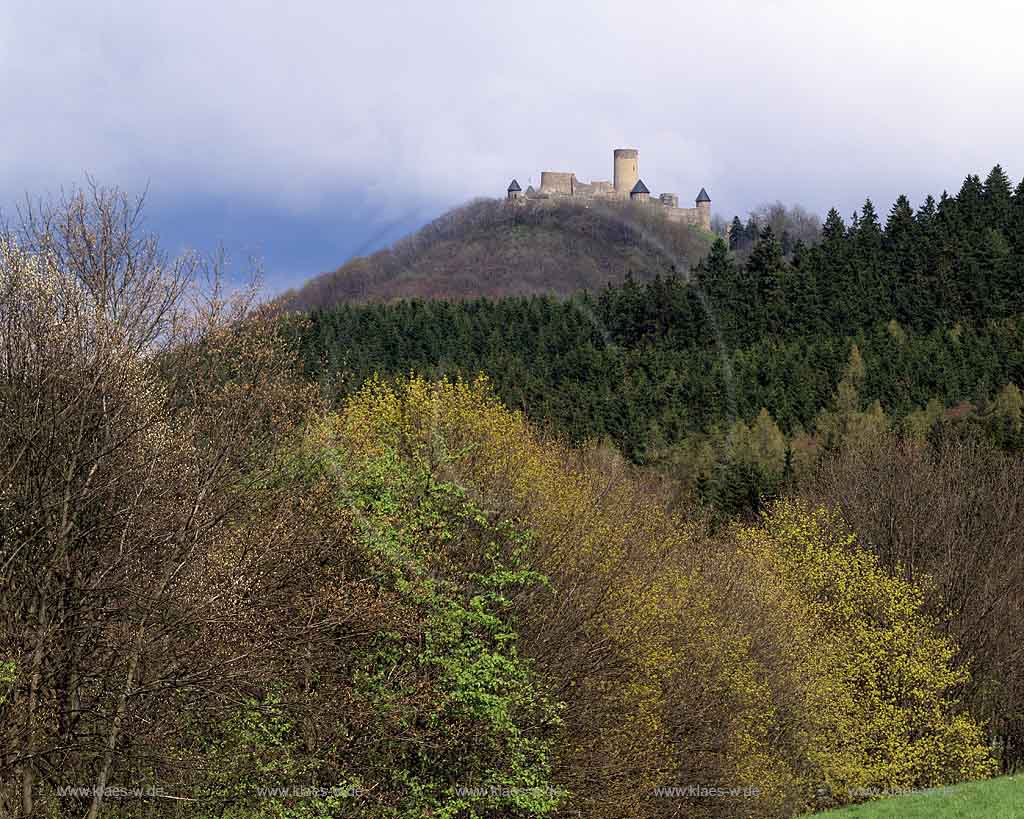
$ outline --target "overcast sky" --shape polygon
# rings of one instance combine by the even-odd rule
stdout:
[[[821,214],[834,205],[848,214],[869,195],[883,213],[901,191],[918,201],[926,194],[957,189],[966,173],[984,174],[999,161],[1016,183],[1024,173],[1024,12],[1019,2],[764,0],[757,2],[574,2],[567,0],[232,2],[225,0],[0,0],[0,208],[9,215],[19,197],[57,191],[88,174],[136,192],[148,186],[149,222],[174,249],[185,244],[207,250],[222,239],[232,251],[261,253],[276,289],[338,265],[348,256],[381,246],[453,205],[477,196],[501,195],[511,178],[537,183],[542,169],[575,171],[582,180],[610,178],[612,147],[638,147],[641,176],[653,192],[674,191],[687,202],[705,185],[717,212],[729,218],[770,200],[799,203]]]

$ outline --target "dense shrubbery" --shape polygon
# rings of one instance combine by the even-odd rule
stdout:
[[[591,816],[668,816],[680,811],[681,801],[660,796],[656,788],[684,784],[758,787],[761,795],[739,808],[695,799],[684,809],[696,815],[786,816],[815,803],[814,794],[823,787],[842,801],[857,789],[911,787],[986,775],[992,769],[978,727],[957,708],[953,692],[968,676],[950,664],[955,650],[922,609],[920,591],[880,570],[871,553],[852,548],[852,538],[835,519],[805,506],[781,505],[762,523],[713,540],[693,524],[666,512],[658,487],[607,453],[576,453],[539,441],[522,420],[499,406],[484,387],[414,380],[397,388],[376,383],[356,397],[342,413],[338,436],[356,451],[397,451],[465,487],[475,503],[518,521],[531,533],[529,559],[551,584],[513,599],[522,650],[563,708],[563,727],[554,749],[554,783],[569,794],[569,804]]]

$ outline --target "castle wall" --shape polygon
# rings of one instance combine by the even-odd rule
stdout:
[[[711,230],[710,217],[710,210],[697,207],[691,208],[665,207],[665,211],[667,218],[671,221],[683,224],[701,227],[707,230]]]
[[[635,203],[660,208],[668,220],[675,223],[699,227],[711,231],[710,210],[704,207],[682,208],[667,206],[657,199],[634,197],[631,201]],[[560,193],[549,194],[539,191],[533,194],[528,194],[523,198],[510,201],[525,204],[530,200],[538,205],[552,204],[564,197],[584,203],[588,201],[615,200],[620,199],[613,189],[610,194],[588,193],[580,190],[580,187],[590,188],[586,183],[577,183],[576,193],[571,196]]]
[[[541,175],[540,194],[555,195],[564,195],[571,196],[575,194],[577,185],[574,173],[564,172],[543,171]]]

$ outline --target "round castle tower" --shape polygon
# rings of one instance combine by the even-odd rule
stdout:
[[[638,165],[638,150],[629,148],[614,149],[614,187],[617,197],[628,198],[639,180]]]

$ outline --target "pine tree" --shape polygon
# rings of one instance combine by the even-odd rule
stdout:
[[[821,251],[817,248],[807,248],[799,239],[795,244],[787,276],[784,296],[790,316],[790,327],[792,331],[812,336],[829,331],[822,312],[822,295],[818,279],[821,269]]]
[[[827,321],[836,331],[846,332],[854,326],[853,316],[856,310],[856,283],[848,239],[850,232],[836,209],[831,208],[823,225],[822,236],[820,272],[818,276],[823,310]]]
[[[888,317],[892,315],[889,283],[885,280],[887,272],[883,263],[882,252],[883,236],[878,215],[871,200],[867,199],[863,206],[858,220],[855,238],[855,266],[858,274],[859,308],[857,315],[857,325],[866,327],[874,316]]]
[[[986,211],[985,190],[979,176],[971,174],[967,176],[956,198],[960,226],[968,234],[972,234],[979,230],[984,224]]]
[[[901,248],[908,237],[913,238],[915,226],[914,212],[908,198],[901,194],[897,199],[890,212],[885,229],[885,241],[888,248]]]
[[[744,306],[749,300],[749,291],[744,290],[744,283],[741,273],[742,267],[737,265],[723,241],[716,240],[709,254],[696,269],[696,279],[703,291],[707,311],[713,314],[708,318],[716,324],[730,345],[734,345],[746,319]]]
[[[876,244],[881,245],[881,229],[877,212],[870,198],[868,198],[862,207],[858,222],[858,240],[863,243]]]

